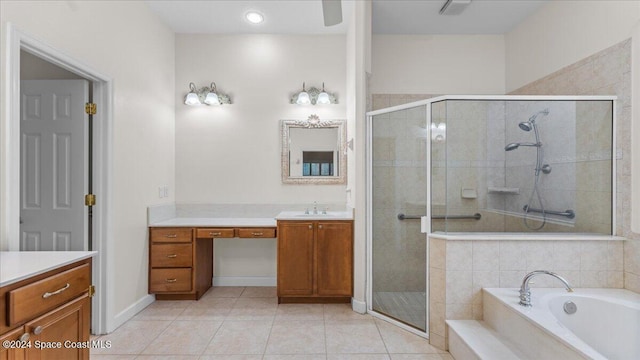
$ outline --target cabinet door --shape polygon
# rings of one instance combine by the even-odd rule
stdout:
[[[86,342],[89,341],[90,305],[90,298],[86,294],[81,297],[66,304],[26,324],[25,328],[31,335],[32,344],[38,341],[49,344],[59,342],[62,344],[61,349],[37,349],[33,347],[27,350],[27,356],[29,360],[35,360],[62,359],[66,360],[89,359],[89,350],[86,346]],[[65,346],[65,341],[71,341]],[[71,344],[76,345],[81,348],[76,348]],[[85,342],[84,349],[81,342]]]
[[[5,341],[18,341],[20,337],[24,334],[24,327],[20,327],[20,328],[13,330],[6,334],[0,336],[0,360],[22,360],[26,359],[26,349],[21,348],[17,347],[11,347],[7,348],[2,345]],[[9,345],[14,345],[13,343]]]
[[[348,222],[330,222],[322,221],[318,223],[317,238],[317,294],[321,296],[352,296],[353,280],[353,246],[352,223]]]
[[[313,223],[309,222],[290,222],[280,221],[278,225],[278,269],[277,273],[278,291],[278,296],[289,295],[313,295],[313,273],[314,239]]]

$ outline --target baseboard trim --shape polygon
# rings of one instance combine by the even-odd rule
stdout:
[[[120,326],[132,318],[138,313],[155,301],[155,295],[148,294],[140,299],[136,302],[128,307],[124,310],[116,315],[114,319],[112,324],[114,328],[107,329],[107,333],[110,333],[114,331]]]
[[[357,312],[361,314],[365,314],[367,312],[366,303],[367,302],[357,300],[354,298],[352,298],[351,304],[352,302],[352,307],[353,311]]]
[[[259,286],[263,287],[272,286],[277,286],[276,277],[248,277],[226,276],[217,277],[213,276],[213,286]]]

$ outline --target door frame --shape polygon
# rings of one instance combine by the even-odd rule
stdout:
[[[431,103],[426,100],[405,104],[366,113],[365,130],[366,134],[365,143],[365,157],[366,187],[365,191],[366,197],[366,264],[366,300],[367,312],[373,316],[393,324],[407,331],[429,340],[429,324],[430,320],[429,303],[429,247],[428,234],[430,231],[430,220],[427,224],[427,228],[420,231],[424,234],[424,241],[426,242],[425,257],[425,271],[426,275],[425,284],[426,309],[425,326],[425,331],[416,328],[385,314],[377,312],[373,308],[373,165],[373,132],[372,125],[374,115],[381,114],[425,105],[426,109],[425,123],[427,140],[431,138],[431,130],[429,125],[431,121]],[[431,201],[430,196],[430,171],[431,147],[427,145],[427,152],[426,181],[425,185],[427,189],[426,206],[426,216],[422,218],[430,218],[431,207],[429,205]]]
[[[7,23],[5,110],[6,122],[1,130],[4,134],[6,156],[4,194],[6,201],[4,212],[5,236],[10,251],[18,251],[20,242],[19,230],[20,202],[20,83],[20,51],[24,50],[64,69],[79,75],[93,83],[93,102],[97,104],[98,112],[93,118],[94,123],[93,140],[93,191],[98,200],[93,208],[93,249],[99,253],[93,259],[92,281],[96,288],[96,293],[92,301],[92,331],[96,334],[103,334],[113,330],[114,324],[113,299],[114,289],[113,280],[108,271],[114,267],[112,263],[113,243],[108,241],[111,230],[111,203],[113,166],[112,161],[113,137],[113,80],[108,76],[34,37],[18,29],[12,23]]]

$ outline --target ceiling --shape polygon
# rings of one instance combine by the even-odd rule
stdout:
[[[502,34],[508,32],[548,1],[536,0],[473,0],[461,15],[453,16],[446,16],[438,14],[446,0],[424,0],[420,1],[392,0],[373,0],[373,32],[377,34]]]
[[[344,21],[339,25],[324,27],[323,22],[321,0],[202,0],[198,1],[184,0],[146,0],[147,5],[177,33],[214,33],[231,34],[254,33],[287,34],[343,34],[347,32],[347,26],[357,0],[342,0],[343,17]],[[373,32],[377,34],[501,34],[509,31],[549,0],[473,0],[460,16],[443,16],[438,14],[445,0],[373,0]],[[245,21],[244,14],[251,10],[258,11],[264,15],[265,21],[257,26]]]
[[[347,30],[347,21],[331,27],[324,27],[321,0],[255,0],[251,1],[239,0],[192,1],[188,0],[146,0],[147,5],[177,33],[217,33],[232,34],[255,33],[280,34],[345,34]],[[245,20],[244,15],[251,10],[256,11],[264,16],[264,22],[257,25],[252,24]],[[354,5],[353,1],[345,1],[343,3],[343,19],[349,19]]]

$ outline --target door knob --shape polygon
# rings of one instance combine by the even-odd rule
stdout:
[[[19,339],[20,342],[25,342],[29,340],[30,339],[30,335],[29,333],[25,333],[21,335]]]

